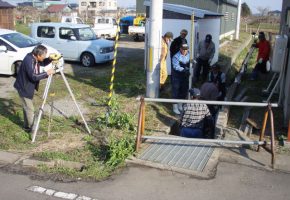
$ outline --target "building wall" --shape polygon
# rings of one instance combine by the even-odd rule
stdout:
[[[224,14],[224,15],[221,19],[221,35],[224,34],[228,33],[234,30],[235,30],[237,21],[237,8],[231,5],[227,4],[222,4],[224,5],[220,6],[220,10],[219,12]],[[225,36],[227,36],[226,34]]]
[[[285,82],[282,82],[280,86],[282,91],[282,96],[283,102],[281,102],[283,106],[284,121],[283,124],[286,127],[288,124],[290,117],[290,64],[289,60],[290,56],[290,49],[289,51],[290,43],[289,41],[290,37],[290,2],[289,0],[285,0],[283,1],[281,18],[280,29],[280,33],[283,35],[287,35],[288,37],[288,50],[287,48],[288,59],[284,64],[286,70],[284,74],[284,78]]]
[[[2,28],[14,30],[14,9],[12,8],[0,8],[0,28]]]
[[[232,1],[226,0],[164,0],[164,4],[165,3],[179,4],[197,8],[219,13],[226,15],[228,16],[222,17],[221,22],[221,26],[220,28],[222,37],[223,35],[227,36],[227,33],[233,33],[236,27],[237,10],[238,12],[237,6],[233,5]],[[144,13],[146,12],[146,8],[144,5],[144,0],[136,0],[136,12],[139,13]],[[225,3],[225,2],[229,2],[230,3]]]
[[[87,12],[87,11],[91,13],[91,14],[98,15],[101,11],[112,10],[116,10],[117,12],[117,0],[79,0],[79,13]]]

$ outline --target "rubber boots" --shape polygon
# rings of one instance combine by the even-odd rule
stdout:
[[[178,115],[180,115],[181,114],[178,108],[178,104],[173,104],[173,112]]]
[[[178,103],[178,108],[180,112],[183,112],[183,105],[182,107],[183,104],[182,103]]]

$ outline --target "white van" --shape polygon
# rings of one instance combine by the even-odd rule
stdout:
[[[112,61],[114,57],[114,42],[103,39],[98,39],[93,31],[89,25],[82,24],[62,23],[33,23],[31,26],[31,36],[38,41],[51,46],[58,50],[63,56],[65,60],[76,61],[80,61],[84,67],[88,67],[92,66],[96,63],[102,63]]]
[[[33,50],[35,46],[39,45],[40,43],[36,40],[30,37],[18,32],[6,29],[0,29],[0,74],[11,75],[15,75],[17,72],[25,56]],[[47,56],[52,53],[59,53],[57,50],[49,46],[45,45],[43,45],[47,47],[48,51]],[[61,59],[62,64],[63,63],[63,59]]]

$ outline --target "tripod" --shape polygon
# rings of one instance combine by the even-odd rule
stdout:
[[[40,122],[43,112],[44,107],[46,102],[50,86],[52,81],[53,75],[50,75],[47,80],[43,96],[43,101],[41,106],[39,109],[39,111],[36,123],[34,127],[32,138],[32,142],[34,142],[38,131]],[[69,92],[81,117],[89,134],[91,134],[91,132],[88,126],[80,109],[77,103],[74,95],[63,72],[63,66],[59,67],[55,65],[56,70],[56,74],[57,72],[61,72],[60,73],[67,88]]]

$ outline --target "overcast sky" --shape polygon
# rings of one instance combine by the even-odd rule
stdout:
[[[282,6],[282,0],[242,0],[242,2],[246,2],[252,11],[253,13],[257,13],[257,7],[261,7],[266,8],[268,7],[271,10],[281,10]]]
[[[261,7],[265,8],[267,7],[271,10],[281,10],[282,6],[282,0],[242,0],[242,2],[246,2],[254,14],[255,13],[257,12],[257,7]],[[118,7],[119,6],[124,7],[133,6],[136,4],[136,0],[117,0]],[[3,0],[10,3],[14,3],[26,1],[24,0]],[[78,0],[67,0],[68,2],[77,3],[78,3]],[[64,1],[66,0],[61,0]]]

